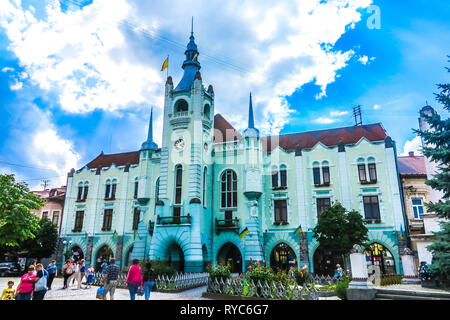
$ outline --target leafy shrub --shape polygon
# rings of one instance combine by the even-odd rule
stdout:
[[[262,283],[266,281],[268,282],[273,280],[275,275],[271,267],[261,265],[258,261],[255,262],[251,262],[251,263],[248,267],[248,271],[246,272],[245,277],[248,280],[253,280],[256,284],[258,280]]]
[[[351,280],[351,277],[345,276],[341,278],[340,278],[338,282],[336,283],[334,291],[337,297],[338,297],[342,300],[347,300],[347,291],[349,284]]]
[[[401,283],[403,276],[394,274],[389,274],[391,275],[384,275],[382,276],[380,285],[383,286],[385,286],[397,284],[401,284]]]
[[[308,268],[306,265],[299,269],[295,269],[292,271],[294,274],[295,282],[296,280],[297,284],[302,286],[305,284],[312,284],[313,282],[313,276],[309,273]]]
[[[316,286],[314,287],[319,291],[334,291],[336,287],[336,284],[331,284],[333,285]]]
[[[221,279],[225,280],[231,278],[231,270],[230,272],[231,267],[230,264],[226,264],[228,265],[221,265],[211,266],[207,268],[207,272],[209,273],[209,277],[214,280],[215,279],[219,280]]]
[[[168,276],[170,277],[176,274],[176,270],[172,267],[171,267],[167,261],[160,260],[156,260],[150,261],[149,259],[145,259],[141,261],[140,260],[139,264],[142,270],[142,272],[146,271],[146,264],[151,261],[151,269],[155,272],[157,276]]]
[[[293,285],[295,284],[295,281],[290,278],[287,274],[281,271],[280,270],[277,274],[273,275],[272,280],[278,284],[280,283],[284,286]]]

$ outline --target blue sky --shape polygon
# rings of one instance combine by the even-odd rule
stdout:
[[[137,150],[146,137],[150,106],[155,109],[154,137],[160,144],[164,73],[158,72],[164,59],[169,54],[169,73],[177,84],[181,77],[184,49],[188,41],[191,16],[194,16],[194,33],[200,53],[199,58],[204,85],[213,84],[216,97],[215,108],[240,130],[245,128],[247,117],[248,93],[252,91],[257,126],[267,134],[286,133],[353,125],[352,108],[361,104],[363,123],[381,122],[402,153],[419,148],[411,128],[417,128],[418,110],[427,102],[448,117],[434,99],[437,83],[449,81],[447,56],[450,52],[450,7],[447,1],[321,0],[259,2],[230,0],[223,4],[198,1],[174,1],[168,2],[136,0],[45,0],[6,0],[0,2],[0,173],[12,172],[35,188],[39,188],[40,178],[50,178],[52,187],[64,184],[67,171],[72,167],[79,168],[103,151],[107,153]],[[379,28],[369,28],[372,21],[379,21]]]

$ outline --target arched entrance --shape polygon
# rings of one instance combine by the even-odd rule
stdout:
[[[111,258],[114,257],[113,251],[112,250],[109,246],[105,245],[104,245],[97,251],[96,258],[96,270],[100,270],[101,264],[105,261],[107,264]]]
[[[270,260],[270,265],[275,272],[283,271],[286,272],[292,267],[296,267],[298,266],[297,262],[297,258],[294,252],[290,246],[285,243],[280,243],[275,246],[271,253]]]
[[[71,249],[72,258],[76,261],[78,261],[82,259],[84,259],[84,254],[82,249],[78,246],[73,246]]]
[[[314,274],[319,275],[325,275],[334,276],[336,269],[336,265],[339,264],[344,269],[344,263],[342,255],[333,253],[332,251],[328,251],[324,250],[319,246],[316,250],[313,257],[314,270]]]
[[[380,271],[384,274],[396,274],[395,262],[394,257],[388,249],[382,245],[378,243],[373,243],[365,249],[366,261],[368,266],[373,265],[380,266]]]
[[[223,265],[227,265],[225,264],[230,263],[231,267],[231,272],[234,273],[241,273],[242,271],[242,255],[237,246],[230,242],[227,242],[222,246],[218,252],[217,259],[217,263]]]
[[[184,254],[180,246],[175,242],[174,242],[168,247],[167,260],[169,265],[179,272],[184,272]]]

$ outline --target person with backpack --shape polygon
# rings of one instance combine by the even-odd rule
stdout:
[[[73,267],[70,259],[67,259],[65,263],[62,268],[62,272],[64,279],[64,284],[63,289],[67,289],[67,281],[69,277],[73,274]]]
[[[48,277],[49,275],[47,269],[46,271],[43,265],[39,263],[36,266],[37,273],[35,278],[33,279],[34,285],[33,296],[32,300],[43,300],[45,295],[47,291],[47,285]]]
[[[143,280],[144,288],[145,300],[149,300],[150,296],[150,293],[155,284],[156,280],[156,274],[152,268],[151,263],[147,262],[145,266],[145,271],[142,278]]]

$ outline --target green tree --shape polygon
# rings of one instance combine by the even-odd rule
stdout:
[[[434,189],[443,192],[443,200],[437,203],[427,203],[426,205],[429,212],[434,212],[440,217],[446,219],[450,219],[450,118],[444,119],[438,114],[433,114],[430,116],[424,115],[425,120],[429,123],[431,129],[426,131],[414,130],[423,140],[428,146],[423,148],[423,154],[431,160],[438,164],[438,171],[431,180],[427,180],[425,183]],[[434,243],[427,247],[432,253],[433,257],[433,261],[430,270],[434,278],[441,282],[442,285],[450,287],[450,221],[441,222],[441,230],[435,233],[436,239]],[[441,93],[435,94],[437,102],[441,104],[445,110],[450,111],[450,83],[436,85]],[[446,68],[449,73],[450,68]]]
[[[30,212],[31,209],[39,209],[43,204],[41,198],[29,192],[27,184],[20,182],[16,182],[13,174],[0,174],[0,246],[18,247],[21,241],[35,237],[34,233],[39,227],[39,218]]]
[[[21,244],[21,250],[27,251],[27,257],[34,258],[48,258],[55,252],[57,244],[58,237],[58,233],[57,228],[50,220],[46,219],[41,219],[39,222],[39,228],[34,232],[34,237],[26,240]]]
[[[364,246],[368,239],[368,230],[365,225],[361,214],[357,211],[353,210],[348,212],[338,201],[331,206],[326,208],[319,216],[317,224],[313,230],[314,236],[320,244],[321,249],[332,252],[343,256],[348,254],[354,245],[356,244]]]

